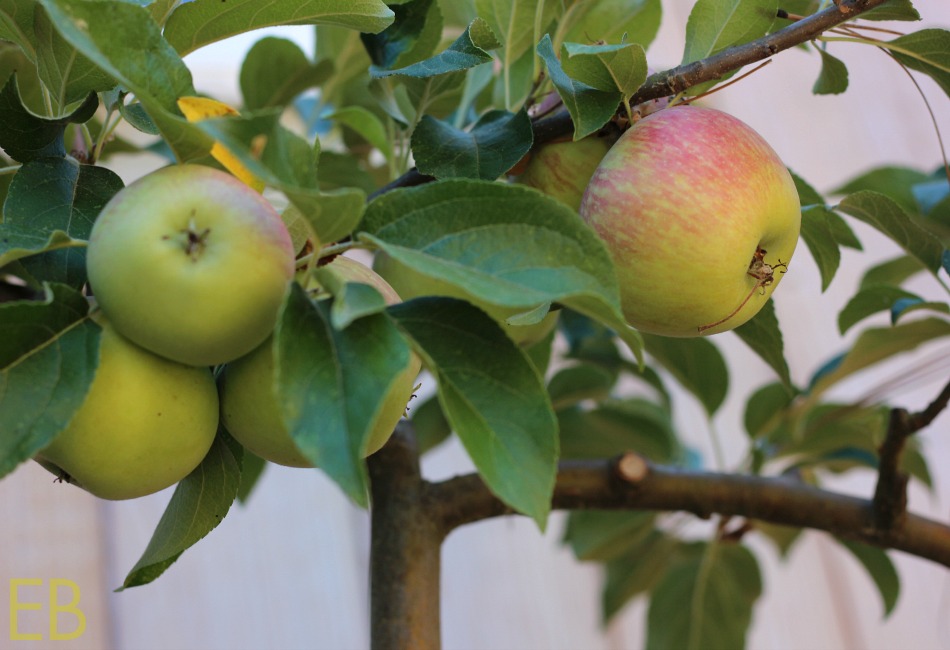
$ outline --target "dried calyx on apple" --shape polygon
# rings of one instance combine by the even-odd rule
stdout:
[[[800,203],[792,177],[774,150],[753,129],[731,115],[709,108],[680,105],[658,111],[634,123],[608,152],[594,172],[578,209],[581,216],[603,239],[614,262],[620,287],[622,309],[628,322],[644,332],[676,337],[693,337],[726,331],[744,324],[762,308],[780,282],[795,249],[800,231]]]

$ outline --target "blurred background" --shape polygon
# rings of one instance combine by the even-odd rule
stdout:
[[[61,650],[359,649],[368,647],[368,515],[353,506],[321,472],[270,466],[246,506],[234,506],[225,521],[151,585],[113,594],[143,551],[172,491],[129,502],[105,502],[58,483],[41,467],[27,463],[0,485],[0,648],[48,647],[37,641],[8,641],[10,598],[7,579],[43,579],[43,586],[19,587],[20,602],[47,602],[49,580],[65,578],[79,587],[88,629],[80,639],[54,643]],[[452,533],[443,547],[442,602],[443,642],[445,649],[634,649],[644,642],[645,603],[633,602],[606,628],[600,621],[601,572],[595,565],[579,564],[560,542],[565,516],[557,512],[543,534],[526,518],[508,517],[475,524]],[[837,42],[830,51],[848,65],[851,86],[843,96],[813,96],[810,89],[820,69],[817,53],[798,50],[780,54],[771,64],[706,101],[735,115],[763,134],[790,167],[820,191],[829,191],[861,172],[887,163],[933,171],[942,161],[929,113],[906,74],[881,51]],[[950,648],[950,573],[933,563],[893,553],[903,584],[896,610],[885,621],[880,595],[853,557],[819,533],[806,533],[786,560],[780,560],[773,546],[750,535],[749,542],[762,564],[765,594],[756,607],[747,647],[764,650]],[[793,380],[802,384],[826,360],[845,348],[859,328],[840,338],[835,318],[867,267],[897,254],[896,245],[850,219],[867,252],[843,249],[841,268],[829,289],[822,294],[818,269],[803,246],[775,298]],[[773,380],[772,372],[731,333],[716,336],[732,371],[729,399],[712,424],[725,449],[727,471],[742,458],[748,440],[742,429],[742,414],[749,391]],[[885,401],[917,410],[934,398],[950,374],[950,343],[930,345],[840,385],[836,396],[859,397],[888,384],[888,380],[936,359],[945,370],[886,392]],[[312,53],[312,30],[304,27],[256,32],[205,48],[188,57],[198,90],[235,105],[240,103],[237,76],[244,52],[265,33],[291,38]],[[950,414],[946,412],[919,436],[934,473],[935,492],[910,487],[911,510],[946,522],[950,515]],[[661,70],[679,63],[690,2],[667,2],[659,36],[647,52],[650,65]],[[713,469],[710,426],[701,407],[686,393],[676,393],[677,426]],[[452,439],[423,458],[423,473],[437,480],[472,470],[462,446]],[[917,75],[946,138],[950,138],[950,101],[929,78]],[[827,483],[836,490],[870,496],[875,479],[871,472],[852,472]],[[137,161],[115,157],[108,163],[128,182],[162,163],[160,159]],[[916,2],[928,26],[950,27],[950,2]],[[47,611],[20,611],[20,632],[48,630]],[[907,288],[924,296],[938,296],[936,283],[923,277]],[[914,31],[919,25],[900,23],[898,29]]]

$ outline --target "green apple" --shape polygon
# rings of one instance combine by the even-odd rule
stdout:
[[[313,467],[313,463],[300,452],[283,423],[274,388],[275,381],[272,339],[268,339],[249,354],[227,364],[219,376],[222,421],[230,434],[248,449],[265,459],[278,464],[295,467]],[[365,451],[366,455],[374,453],[389,439],[398,421],[404,414],[421,368],[420,358],[412,354],[408,365],[393,383],[378,410]],[[400,303],[399,295],[378,275],[365,265],[347,257],[337,257],[329,265],[344,281],[368,284],[380,292],[388,304]]]
[[[548,312],[540,322],[527,325],[514,325],[507,322],[511,317],[528,312],[529,308],[514,308],[490,304],[474,298],[457,286],[436,278],[424,274],[396,261],[381,251],[376,256],[373,268],[379,274],[406,300],[423,296],[442,296],[466,300],[486,313],[498,323],[512,341],[523,347],[529,347],[546,337],[556,326],[558,315],[556,311]]]
[[[662,110],[635,123],[610,150],[594,173],[580,207],[580,213],[604,241],[616,267],[624,315],[632,325],[645,332],[676,337],[691,337],[727,331],[745,323],[761,309],[781,280],[797,244],[800,227],[800,206],[796,188],[784,164],[762,137],[738,119],[717,110],[691,106],[678,106]]]
[[[88,394],[68,425],[36,458],[45,467],[101,498],[116,500],[140,497],[169,487],[188,475],[204,458],[216,435],[218,419],[218,396],[210,369],[183,365],[151,353],[120,336],[108,322],[100,321],[102,328],[98,365]]]
[[[289,233],[273,207],[255,191],[227,173],[194,164],[165,167],[136,181],[116,194],[101,211],[91,232],[87,254],[88,277],[98,303],[115,328],[132,341],[157,354],[190,365],[215,365],[238,357],[257,347],[273,331],[277,314],[294,271],[294,251]]]
[[[589,136],[578,141],[566,141],[546,143],[533,152],[523,173],[517,177],[516,182],[535,188],[563,202],[576,211],[579,207],[582,197],[592,175],[611,145],[611,141],[608,137]]]

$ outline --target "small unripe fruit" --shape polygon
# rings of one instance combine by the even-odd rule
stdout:
[[[103,322],[98,368],[86,398],[68,425],[36,458],[44,466],[99,497],[116,500],[140,497],[169,487],[188,475],[204,458],[216,435],[218,419],[218,396],[210,369],[183,365],[158,356],[124,339],[107,323]]]
[[[219,376],[222,421],[229,433],[245,447],[266,460],[290,467],[313,467],[313,463],[301,453],[284,425],[274,388],[275,375],[272,339],[268,338],[264,343],[250,353],[227,364]],[[365,450],[366,455],[374,453],[389,439],[398,421],[403,415],[421,368],[421,362],[415,354],[411,354],[409,363],[393,383],[378,410]],[[398,294],[381,278],[365,265],[345,257],[337,257],[330,265],[347,281],[371,285],[380,292],[389,305],[400,302]]]

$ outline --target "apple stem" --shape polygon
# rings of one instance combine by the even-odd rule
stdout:
[[[711,324],[703,325],[698,327],[698,332],[703,332],[722,324],[734,317],[748,302],[757,289],[763,286],[762,280],[758,280],[754,285],[750,291],[740,304],[729,314],[725,317]]]
[[[724,323],[732,318],[744,308],[756,290],[771,285],[774,281],[774,272],[780,268],[782,273],[786,273],[787,265],[780,260],[774,266],[764,262],[764,257],[767,251],[761,247],[757,247],[746,274],[756,279],[755,283],[748,294],[732,312],[725,317],[713,323],[697,327],[700,333]]]

